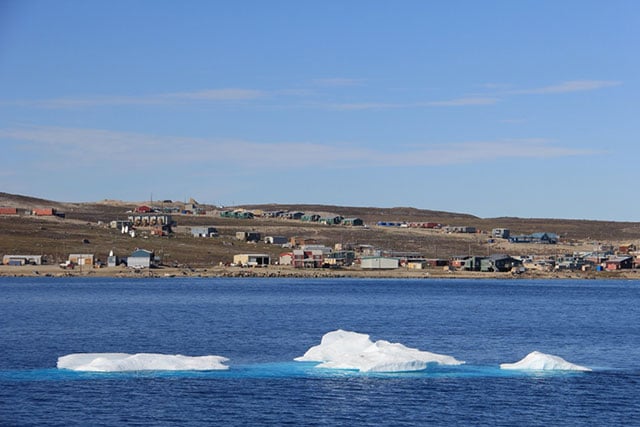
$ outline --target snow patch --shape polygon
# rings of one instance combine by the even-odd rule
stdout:
[[[359,333],[341,330],[337,330],[328,333],[323,336],[319,345],[310,348],[303,356],[295,358],[296,361],[321,362],[317,367],[322,368],[334,369],[357,370],[361,372],[400,372],[417,371],[426,369],[428,364],[434,363],[442,365],[459,365],[465,363],[450,356],[437,354],[410,348],[398,343],[393,343],[383,340],[372,342],[368,335]]]
[[[504,363],[500,365],[500,369],[511,370],[559,370],[582,371],[591,371],[591,369],[589,368],[574,364],[567,361],[560,357],[543,353],[537,351],[533,351],[521,360],[515,363]]]
[[[122,353],[81,353],[66,355],[58,358],[57,368],[78,371],[105,372],[138,371],[150,370],[165,371],[183,371],[194,370],[198,371],[209,370],[225,370],[229,368],[222,363],[229,360],[224,357],[211,355],[205,356],[194,356],[170,355],[147,353],[132,354]]]

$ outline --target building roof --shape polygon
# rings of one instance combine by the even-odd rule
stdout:
[[[153,256],[153,253],[154,252],[143,249],[137,249],[129,256],[132,257],[149,257],[149,258]]]

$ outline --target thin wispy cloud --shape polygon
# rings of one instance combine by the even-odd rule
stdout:
[[[344,103],[328,104],[327,107],[334,110],[356,111],[361,110],[378,110],[401,109],[436,107],[454,107],[477,106],[493,105],[500,101],[498,98],[486,97],[469,97],[467,98],[458,98],[449,100],[437,101],[432,101],[405,103],[366,102],[360,103]]]
[[[473,106],[492,105],[496,104],[500,99],[493,97],[466,97],[464,98],[460,98],[442,101],[435,101],[429,102],[425,105],[437,107],[438,106],[450,107]]]
[[[538,88],[514,90],[508,91],[507,94],[515,95],[528,94],[557,94],[590,91],[597,90],[605,88],[618,86],[623,83],[618,81],[594,80],[576,80],[574,81],[569,81],[554,85],[546,86]]]
[[[234,88],[226,88],[224,89],[208,89],[199,91],[170,93],[134,96],[97,96],[75,97],[64,97],[45,99],[6,101],[0,101],[4,105],[13,105],[57,109],[108,106],[128,106],[145,105],[152,106],[199,102],[230,102],[249,101],[267,97],[269,93],[261,90]]]
[[[312,84],[317,86],[328,87],[340,87],[355,86],[362,85],[365,81],[364,79],[342,78],[326,78],[316,79],[312,80]]]
[[[134,166],[139,167],[140,155],[144,156],[146,163],[156,168],[165,167],[188,169],[195,165],[216,165],[221,168],[243,169],[252,171],[278,167],[288,168],[295,167],[302,169],[307,167],[346,169],[380,167],[441,166],[477,163],[505,159],[538,159],[599,154],[593,150],[564,147],[547,140],[531,139],[468,142],[453,144],[427,144],[407,146],[400,144],[390,149],[373,148],[338,142],[322,144],[303,142],[285,142],[269,143],[241,140],[205,138],[162,137],[144,134],[103,130],[48,127],[25,127],[12,129],[0,129],[0,140],[12,141],[12,146],[38,153],[54,167],[58,167],[62,158],[90,167],[98,164],[103,168],[125,169]],[[247,156],[246,153],[260,154]]]

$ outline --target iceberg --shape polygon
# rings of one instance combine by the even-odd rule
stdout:
[[[442,365],[459,365],[465,363],[450,356],[437,354],[410,348],[398,343],[393,343],[383,340],[372,342],[367,334],[341,330],[337,330],[328,333],[323,336],[319,345],[312,347],[303,355],[293,360],[301,362],[322,362],[315,367],[333,369],[356,370],[362,372],[403,372],[425,370],[429,364],[434,363]]]
[[[500,365],[500,369],[511,370],[557,370],[580,371],[591,371],[591,369],[589,368],[574,364],[567,361],[560,357],[543,353],[534,350],[521,360],[515,363],[504,363]]]
[[[162,371],[186,371],[225,370],[229,367],[223,364],[229,360],[224,357],[211,355],[201,356],[170,355],[147,353],[130,354],[124,353],[79,353],[58,357],[57,368],[77,371],[106,372],[141,371],[147,370]]]

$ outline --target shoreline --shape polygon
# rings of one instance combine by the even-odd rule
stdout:
[[[495,272],[447,271],[443,269],[410,270],[403,268],[392,270],[364,270],[352,268],[332,269],[299,269],[283,266],[271,266],[264,268],[223,267],[218,266],[195,268],[184,268],[164,267],[136,270],[125,267],[81,268],[66,270],[54,265],[40,265],[10,266],[0,265],[0,277],[94,277],[117,278],[170,278],[181,277],[206,278],[241,277],[272,278],[333,278],[392,279],[533,279],[547,280],[564,279],[589,280],[640,280],[640,270],[621,270],[613,272],[605,271],[601,272],[563,271],[544,272],[531,270],[518,274]]]

